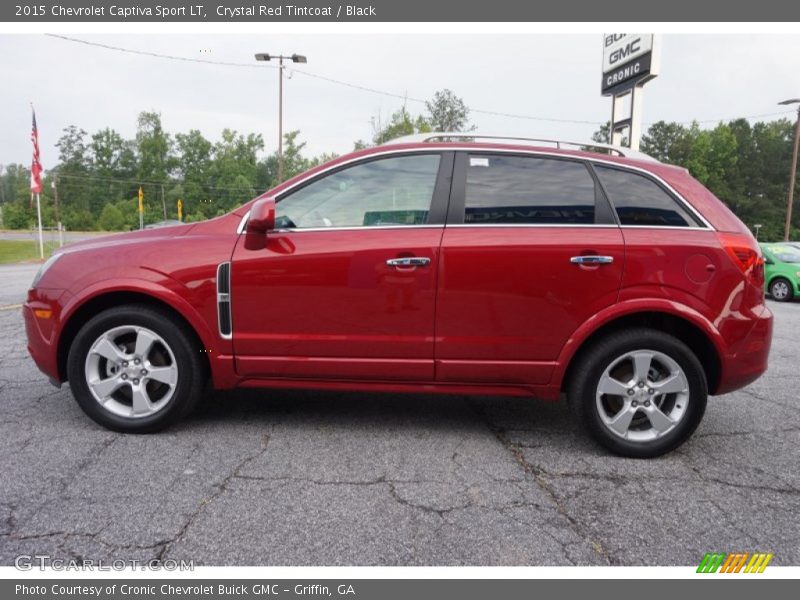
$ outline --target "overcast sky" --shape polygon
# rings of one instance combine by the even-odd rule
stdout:
[[[160,111],[166,130],[172,133],[198,129],[215,141],[224,128],[264,134],[267,152],[275,151],[277,133],[277,72],[253,61],[254,52],[307,54],[309,63],[296,69],[413,98],[430,98],[437,89],[450,88],[474,109],[601,124],[609,117],[611,99],[600,96],[601,35],[492,34],[300,35],[76,35],[70,37],[133,49],[193,58],[251,64],[259,68],[206,65],[123,53],[34,34],[0,36],[0,164],[31,162],[29,101],[34,103],[39,126],[42,162],[46,169],[57,162],[56,142],[63,128],[73,123],[91,133],[110,126],[126,137],[134,136],[137,113],[144,110]],[[661,75],[645,87],[644,120],[704,121],[780,112],[777,101],[800,96],[800,35],[705,35],[664,35]],[[385,120],[403,101],[297,74],[285,81],[284,130],[300,129],[310,154],[351,151],[354,140],[371,138],[370,119],[380,114]],[[598,125],[520,119],[473,113],[470,120],[481,130],[516,135],[556,136],[565,139],[588,139]],[[423,112],[423,104],[408,100],[411,113]]]

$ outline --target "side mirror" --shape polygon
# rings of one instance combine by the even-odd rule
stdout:
[[[252,205],[246,228],[247,234],[265,234],[275,228],[276,212],[276,203],[274,197],[267,197],[258,200]]]

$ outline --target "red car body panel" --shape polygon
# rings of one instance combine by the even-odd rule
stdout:
[[[30,352],[39,368],[56,382],[64,381],[63,363],[76,320],[90,316],[92,305],[111,294],[140,294],[173,309],[194,330],[208,359],[214,387],[320,388],[338,390],[504,394],[557,399],[571,360],[591,335],[615,320],[643,313],[661,313],[680,318],[701,331],[717,352],[721,373],[711,392],[726,393],[747,384],[766,371],[773,319],[763,300],[763,288],[735,263],[720,234],[726,231],[747,248],[755,242],[736,216],[683,169],[662,164],[547,148],[502,144],[423,144],[373,148],[344,156],[285,182],[262,196],[278,196],[306,180],[350,162],[391,153],[470,150],[548,154],[615,164],[652,174],[685,198],[713,228],[594,226],[468,226],[452,223],[420,227],[270,232],[262,249],[248,249],[238,228],[251,202],[220,218],[196,224],[129,233],[71,245],[29,293],[23,309]],[[218,330],[216,276],[218,264],[231,261],[232,340]],[[421,255],[431,260],[427,267],[389,269],[386,259]],[[571,264],[570,257],[595,253],[614,257],[612,263],[596,267]],[[35,310],[52,311],[48,317],[36,317]]]
[[[623,239],[619,228],[547,227],[467,227],[448,228],[443,239],[436,331],[436,354],[437,380],[453,382],[496,382],[499,375],[504,382],[541,385],[549,383],[556,359],[566,341],[582,322],[617,300],[625,258]],[[587,266],[572,264],[569,258],[586,254],[610,255],[615,259],[611,265]]]
[[[293,231],[270,234],[265,250],[251,252],[240,242],[234,253],[231,287],[236,300],[233,304],[234,340],[237,370],[242,376],[362,378],[381,373],[385,379],[434,380],[434,321],[436,298],[436,276],[443,225],[426,228],[394,229],[363,229],[347,231]],[[430,266],[393,269],[385,263],[389,259],[410,256],[426,257],[431,260]]]

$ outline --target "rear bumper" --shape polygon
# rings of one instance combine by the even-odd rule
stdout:
[[[737,352],[725,355],[722,360],[720,380],[714,393],[718,395],[728,393],[744,387],[759,378],[768,369],[768,358],[771,345],[773,330],[773,315],[765,304],[762,312],[756,317],[748,335],[737,346]]]

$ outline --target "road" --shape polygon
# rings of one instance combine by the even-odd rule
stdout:
[[[0,230],[0,240],[29,240],[34,241],[38,240],[38,231],[34,230]],[[65,244],[104,235],[108,235],[108,232],[93,232],[65,231],[63,234]],[[43,233],[45,243],[57,241],[58,237],[56,231],[48,230]]]
[[[743,391],[711,400],[704,421],[691,441],[665,458],[646,461],[613,458],[588,440],[562,405],[510,399],[301,392],[216,394],[193,418],[162,434],[137,436],[112,433],[95,425],[79,411],[67,388],[52,388],[27,356],[20,311],[0,309],[0,564],[11,564],[19,554],[48,554],[60,558],[119,559],[177,558],[214,565],[696,565],[706,551],[774,551],[773,564],[800,564],[800,413],[798,409],[800,304],[770,304],[776,314],[776,335],[769,374]],[[24,290],[2,292],[17,302]]]

